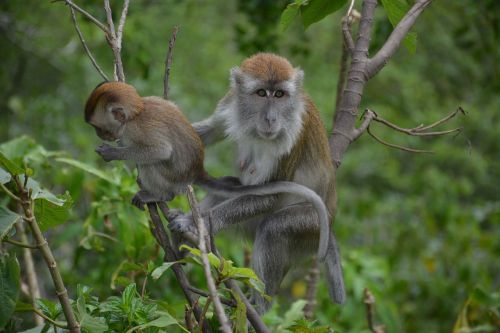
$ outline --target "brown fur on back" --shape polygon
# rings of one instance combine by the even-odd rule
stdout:
[[[85,121],[89,122],[99,102],[104,101],[107,103],[119,102],[125,104],[124,101],[127,101],[126,105],[132,110],[134,110],[134,114],[128,116],[132,118],[134,117],[144,109],[144,106],[141,98],[134,87],[122,82],[104,82],[99,85],[93,90],[86,103],[85,108]]]
[[[305,106],[306,111],[303,116],[303,127],[300,135],[290,153],[282,157],[279,162],[276,176],[273,180],[280,180],[293,181],[298,168],[302,168],[319,169],[324,172],[324,186],[323,193],[318,193],[323,198],[328,209],[329,213],[333,215],[336,204],[335,179],[335,171],[330,156],[328,139],[317,109],[310,97],[304,94]]]
[[[143,98],[144,110],[136,117],[134,122],[129,123],[135,127],[129,129],[132,135],[131,138],[138,146],[161,145],[167,142],[171,143],[173,150],[171,158],[168,167],[176,181],[180,182],[196,180],[203,172],[204,148],[201,140],[188,120],[175,104],[158,97],[152,96]],[[149,136],[144,136],[143,133],[149,133]]]
[[[289,80],[292,76],[294,72],[293,67],[287,59],[271,53],[258,53],[253,56],[243,61],[240,67],[241,70],[245,73],[265,81],[272,81],[276,82]]]

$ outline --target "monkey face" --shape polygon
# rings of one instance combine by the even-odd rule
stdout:
[[[121,107],[114,105],[109,104],[107,105],[98,105],[94,113],[89,122],[90,125],[94,127],[95,130],[98,137],[105,141],[115,141],[121,138],[123,133],[124,125],[121,121],[117,119],[116,114],[117,110]]]
[[[242,72],[234,73],[238,77],[234,82],[237,86],[238,102],[239,106],[238,111],[239,124],[249,132],[262,139],[269,140],[275,140],[285,135],[290,126],[296,126],[297,122],[300,122],[303,105],[301,93],[301,74],[299,80],[295,74],[288,80],[279,81],[263,80],[253,77]]]

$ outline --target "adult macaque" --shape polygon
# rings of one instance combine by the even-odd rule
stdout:
[[[273,54],[259,53],[243,61],[240,67],[232,68],[230,75],[231,88],[219,103],[214,114],[206,120],[193,124],[196,131],[207,145],[228,137],[235,142],[238,151],[239,179],[243,185],[268,184],[277,181],[293,181],[314,190],[324,200],[330,215],[334,216],[336,207],[335,172],[331,159],[327,137],[317,109],[309,97],[303,90],[303,71],[292,66],[287,59]],[[215,233],[232,225],[239,224],[251,230],[254,239],[252,265],[257,274],[264,282],[268,295],[274,295],[289,267],[316,249],[325,232],[315,210],[301,198],[290,192],[279,195],[240,197],[224,201],[222,197],[210,196],[202,203],[203,214],[210,218],[211,230]],[[325,260],[327,277],[331,299],[337,303],[345,302],[345,292],[339,252],[333,232],[328,239],[328,252]],[[192,216],[179,214],[170,225],[171,230],[182,232],[193,229]],[[256,294],[256,302],[261,312],[265,312],[270,304]]]
[[[129,160],[136,163],[138,170],[138,182],[141,190],[132,199],[133,204],[142,209],[145,203],[168,201],[178,194],[185,193],[187,185],[194,183],[205,188],[209,191],[223,196],[246,195],[264,196],[285,192],[300,196],[311,202],[319,217],[323,234],[318,247],[318,257],[324,258],[327,251],[329,231],[327,210],[321,198],[309,188],[292,182],[276,182],[263,185],[243,186],[236,186],[210,178],[203,168],[204,150],[203,143],[191,125],[175,104],[158,97],[140,97],[133,86],[120,82],[106,82],[95,88],[88,99],[85,108],[85,121],[94,127],[98,136],[102,139],[108,141],[120,140],[120,147],[113,147],[107,144],[100,145],[95,151],[106,161],[117,160]]]

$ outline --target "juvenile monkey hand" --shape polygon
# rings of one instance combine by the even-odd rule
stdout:
[[[118,149],[107,144],[104,143],[100,145],[94,150],[104,159],[102,160],[106,161],[106,162],[118,159],[119,151]]]
[[[193,233],[194,235],[198,235],[198,230],[193,220],[193,218],[191,214],[182,214],[180,213],[172,219],[169,219],[170,223],[168,225],[169,228],[172,232],[184,234],[182,233]]]

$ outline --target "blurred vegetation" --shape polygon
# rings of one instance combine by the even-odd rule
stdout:
[[[380,126],[373,129],[389,142],[436,151],[431,155],[414,155],[384,147],[365,135],[351,146],[338,173],[339,208],[335,225],[344,261],[348,300],[344,307],[331,305],[322,279],[318,293],[317,321],[342,332],[367,332],[362,294],[366,286],[376,295],[376,319],[391,332],[467,332],[475,326],[477,332],[499,332],[500,242],[500,47],[500,2],[495,0],[436,1],[419,17],[414,31],[418,33],[417,52],[411,55],[403,48],[366,87],[361,107],[370,107],[385,118],[406,128],[433,122],[461,105],[468,114],[453,120],[452,124],[465,127],[462,135],[429,139],[408,138]],[[90,286],[100,300],[116,294],[132,282],[142,283],[150,260],[160,265],[162,259],[149,232],[145,215],[128,204],[135,189],[134,174],[115,163],[106,166],[93,151],[99,142],[91,127],[83,123],[83,104],[89,92],[102,81],[84,53],[71,22],[68,7],[48,1],[0,1],[0,142],[28,135],[15,143],[16,149],[23,145],[27,154],[39,143],[51,151],[94,165],[116,177],[120,187],[51,156],[29,159],[38,181],[55,193],[70,193],[75,203],[70,221],[47,233],[72,297],[76,298],[77,284]],[[255,51],[273,51],[283,55],[305,70],[305,87],[321,111],[326,129],[330,131],[341,46],[340,13],[334,14],[304,30],[297,21],[285,32],[278,30],[279,18],[288,1],[240,0],[222,1],[132,0],[125,29],[122,55],[128,83],[134,84],[142,95],[161,95],[165,53],[172,26],[180,25],[171,75],[170,96],[193,122],[207,117],[228,88],[228,70]],[[149,297],[164,300],[170,312],[181,318],[185,307],[181,292],[171,273],[147,284]],[[278,322],[293,302],[305,296],[304,270],[290,273],[267,322]],[[100,31],[87,20],[79,18],[86,40],[102,67],[111,75],[112,56]],[[234,174],[230,144],[223,143],[207,151],[206,166],[213,175]],[[243,266],[243,249],[251,244],[231,241],[221,235],[217,240],[224,256]],[[392,28],[383,11],[378,10],[372,40],[373,52],[384,43]],[[43,296],[55,295],[47,271],[35,255]],[[104,22],[101,0],[78,2]],[[30,316],[19,315],[11,330],[33,327]],[[203,271],[194,268],[188,273],[193,284],[203,286]],[[179,198],[175,205],[187,210],[185,199]],[[116,13],[121,9],[121,1],[112,1]]]

